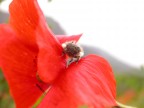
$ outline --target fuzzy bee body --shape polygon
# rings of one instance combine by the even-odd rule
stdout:
[[[63,49],[63,53],[67,55],[70,59],[69,63],[70,62],[74,61],[72,60],[76,61],[77,62],[84,54],[83,49],[73,41],[69,41],[71,42],[66,42],[62,44]],[[75,59],[76,60],[74,60],[74,59]]]

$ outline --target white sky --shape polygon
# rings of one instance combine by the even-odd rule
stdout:
[[[144,64],[144,0],[54,0],[50,3],[47,2],[47,0],[38,0],[41,7],[45,15],[50,16],[51,16],[61,24],[64,29],[69,35],[72,34],[76,34],[83,33],[83,37],[81,38],[80,43],[84,43],[86,44],[95,46],[107,52],[121,60],[134,66],[140,66]],[[6,10],[7,12],[8,6],[8,5],[11,0],[7,0],[8,2],[3,3],[0,7],[0,9]]]

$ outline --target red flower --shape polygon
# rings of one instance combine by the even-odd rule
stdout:
[[[38,107],[41,108],[77,108],[82,105],[86,105],[90,108],[103,108],[116,105],[115,96],[116,92],[115,87],[115,80],[110,66],[107,61],[102,58],[95,55],[89,55],[79,60],[78,63],[73,63],[66,69],[66,57],[62,56],[63,50],[61,44],[67,41],[71,41],[73,40],[78,41],[81,35],[69,36],[71,37],[59,36],[55,37],[47,25],[44,16],[39,7],[36,0],[14,0],[10,5],[10,20],[9,24],[0,24],[0,66],[4,73],[5,77],[8,82],[10,89],[11,94],[15,101],[17,108],[27,108],[33,105],[38,98],[42,95],[42,91],[40,89],[44,90],[48,89],[50,84],[50,89]]]

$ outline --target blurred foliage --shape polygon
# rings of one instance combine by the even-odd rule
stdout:
[[[5,0],[0,0],[0,3],[3,1]]]
[[[117,100],[122,103],[125,104],[132,106],[136,106],[138,108],[144,108],[144,78],[143,74],[142,76],[138,75],[140,76],[125,74],[121,74],[123,75],[116,75],[117,87]]]
[[[6,81],[5,80],[3,75],[1,71],[0,72],[0,108],[14,108],[14,104],[12,99],[9,93],[9,89]]]
[[[138,76],[126,74],[119,74],[121,75],[116,74],[115,77],[116,77],[117,85],[117,101],[123,104],[125,104],[131,106],[136,106],[138,108],[144,108],[144,76]],[[1,71],[0,74],[0,108],[15,108],[14,105],[13,101],[9,93],[8,89],[9,89],[7,84]],[[36,104],[32,107],[35,108],[36,108],[36,107],[40,100],[38,100]],[[82,108],[88,108],[85,106],[81,106],[83,107],[79,107]]]

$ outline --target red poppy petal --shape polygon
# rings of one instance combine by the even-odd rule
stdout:
[[[10,88],[11,94],[15,101],[16,105],[17,108],[27,108],[33,105],[35,102],[42,94],[43,93],[38,86],[39,86],[44,90],[48,89],[48,85],[44,83],[39,82],[36,77],[37,68],[36,59],[38,51],[37,47],[33,47],[27,46],[20,41],[20,40],[16,38],[16,34],[15,33],[10,26],[6,25],[0,25],[0,61],[1,67],[5,76],[5,77],[8,82]]]
[[[49,83],[53,83],[53,82],[61,72],[65,69],[66,65],[65,56],[63,55],[62,48],[61,51],[59,51],[54,48],[55,46],[54,44],[52,48],[50,45],[49,45],[43,42],[41,42],[41,44],[39,40],[39,48],[38,61],[38,74],[40,78],[42,81],[51,84]]]
[[[52,82],[57,76],[61,70],[61,69],[65,68],[65,64],[63,63],[64,59],[64,57],[61,57],[62,53],[62,48],[59,42],[47,25],[46,21],[43,14],[40,9],[36,0],[13,0],[13,1],[10,6],[10,23],[18,33],[19,34],[21,34],[17,36],[26,43],[35,45],[35,43],[38,44],[39,49],[38,60],[38,72],[40,79],[44,81],[45,82]]]
[[[81,38],[82,34],[77,34],[79,35],[73,35],[69,36],[63,35],[56,35],[56,36],[61,44],[69,41],[76,41],[76,42]]]
[[[13,0],[11,4],[10,5],[9,9],[10,13],[10,23],[14,29],[15,29],[18,34],[19,32],[18,38],[22,39],[22,40],[27,42],[29,44],[35,44],[36,42],[37,35],[41,35],[39,36],[46,38],[46,36],[48,40],[54,42],[52,41],[57,41],[50,29],[47,25],[47,23],[41,10],[37,2],[37,0]]]
[[[110,66],[107,62],[107,61],[102,58],[95,55],[90,55],[86,57],[81,59],[78,63],[74,63],[69,66],[65,72],[63,72],[59,78],[53,85],[48,93],[39,106],[39,108],[77,108],[82,105],[87,105],[88,107],[89,108],[105,108],[107,107],[116,105],[115,99],[116,89],[115,81],[114,76],[112,72],[112,70]]]

